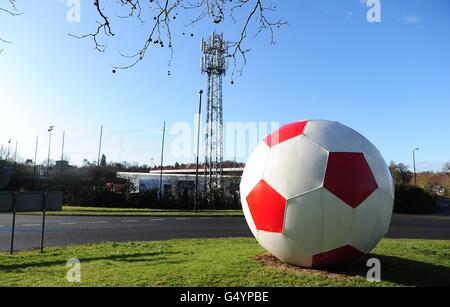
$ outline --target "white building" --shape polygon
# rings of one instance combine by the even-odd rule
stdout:
[[[196,169],[183,169],[181,170],[163,170],[162,175],[162,190],[163,194],[170,194],[175,195],[178,193],[191,193],[195,191],[196,173]],[[148,173],[117,172],[117,177],[128,180],[133,184],[135,193],[147,192],[156,190],[159,191],[161,178],[161,171],[152,171]],[[233,182],[240,181],[240,178],[243,172],[243,168],[229,168],[224,170],[224,184],[228,186],[227,182]],[[199,181],[200,189],[202,189],[204,183],[203,176],[203,172],[199,172]]]

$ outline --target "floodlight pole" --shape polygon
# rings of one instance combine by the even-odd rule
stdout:
[[[37,155],[38,149],[39,137],[37,137],[36,140],[35,150],[34,165],[34,177],[36,177],[37,173]]]
[[[100,167],[100,162],[101,156],[100,158],[101,152],[102,143],[103,133],[103,125],[101,125],[100,137],[99,144],[98,158],[98,162],[97,166]]]
[[[6,159],[6,161],[9,161],[10,149],[10,144],[12,140],[10,139],[8,142],[8,149]]]
[[[163,172],[164,154],[165,138],[166,122],[164,122],[163,129],[162,141],[161,156],[160,176],[160,197],[160,202],[162,199],[162,195],[163,177]]]
[[[198,122],[198,129],[197,142],[196,171],[196,176],[195,193],[195,197],[194,212],[197,213],[198,211],[198,198],[199,178],[199,154],[200,138],[201,120],[201,116],[202,100],[203,90],[200,90],[199,95],[199,101]]]
[[[14,165],[16,165],[17,161],[17,154],[18,142],[16,139],[15,148],[14,161]]]
[[[50,126],[48,130],[49,134],[49,144],[48,151],[47,168],[47,176],[49,176],[50,159],[51,143],[52,132],[54,128],[54,126]]]
[[[62,162],[64,159],[64,154],[65,138],[65,130],[63,133],[62,143],[62,147],[61,160]]]

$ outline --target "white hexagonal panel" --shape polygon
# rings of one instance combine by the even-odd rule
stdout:
[[[262,231],[258,231],[258,235],[260,239],[260,245],[278,259],[283,262],[306,267],[312,267],[312,257],[308,255],[303,253],[299,248],[297,248],[295,243],[287,237],[282,234],[278,233],[274,233]]]
[[[394,198],[394,186],[392,176],[388,167],[384,159],[378,149],[370,142],[367,139],[364,145],[364,154],[368,163],[377,182],[379,188],[384,192]]]
[[[328,155],[329,153],[302,135],[300,135],[271,148],[267,161],[263,179],[285,198],[289,199],[310,191],[321,187],[323,183]]]
[[[322,188],[289,200],[288,199],[284,228],[285,235],[294,241],[302,252],[310,256],[334,249],[338,247],[347,245],[350,239],[354,210],[326,189]]]
[[[387,233],[389,229],[392,213],[394,200],[388,195],[378,188],[376,191],[359,206],[355,209],[355,213],[351,235],[351,245],[366,253],[369,253]]]
[[[309,122],[304,131],[304,135],[321,146],[329,152],[363,152],[364,144],[360,141],[365,139],[363,136],[354,130],[339,123],[334,121],[314,120]]]

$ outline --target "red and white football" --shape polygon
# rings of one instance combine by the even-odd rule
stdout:
[[[380,153],[365,137],[353,130],[337,122],[318,120],[311,120],[293,123],[285,126],[271,134],[260,143],[251,155],[245,168],[240,186],[243,210],[248,224],[253,234],[262,247],[283,262],[304,267],[324,268],[349,263],[370,252],[386,234],[389,228],[393,209],[394,195],[392,178],[387,165]]]

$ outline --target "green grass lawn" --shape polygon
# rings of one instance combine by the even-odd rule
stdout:
[[[300,269],[284,265],[268,266],[255,259],[265,252],[252,238],[235,238],[233,239],[209,239],[179,240],[159,242],[112,243],[58,248],[48,248],[45,254],[40,254],[36,251],[26,251],[11,255],[0,252],[0,286],[226,286],[406,286],[450,286],[450,241],[402,240],[383,240],[373,252],[373,256],[381,259],[383,283],[375,284],[368,283],[365,278],[367,270],[363,264],[351,269],[337,272],[325,272]],[[82,281],[78,284],[69,284],[66,280],[67,267],[66,263],[69,258],[78,258],[81,262]]]
[[[146,209],[109,208],[86,207],[64,206],[62,212],[46,212],[50,215],[61,215],[84,216],[141,216],[164,217],[192,217],[197,216],[204,217],[227,216],[243,216],[242,210],[205,210],[194,213],[193,211],[179,210]],[[40,215],[42,213],[22,213],[25,214],[36,214]]]

